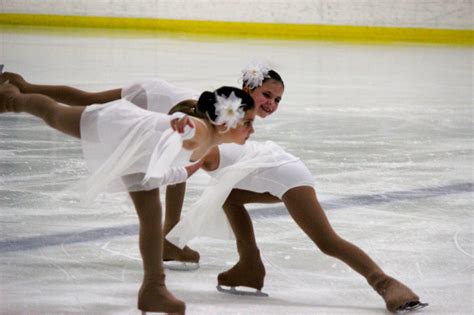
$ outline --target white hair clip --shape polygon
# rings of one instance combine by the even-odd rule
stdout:
[[[229,129],[231,128],[235,128],[245,115],[243,108],[241,108],[242,103],[242,99],[238,97],[232,92],[228,97],[222,96],[216,94],[216,98],[215,109],[216,119],[213,123],[217,125],[223,124],[225,123]]]
[[[244,85],[250,88],[250,89],[254,89],[262,85],[263,82],[265,78],[270,78],[269,73],[270,69],[266,66],[262,64],[250,64],[250,65],[243,69],[242,72],[242,77]]]

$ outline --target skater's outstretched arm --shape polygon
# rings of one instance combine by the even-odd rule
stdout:
[[[58,102],[61,103],[73,106],[86,106],[94,104],[101,104],[117,100],[121,98],[121,88],[96,92],[88,92],[73,87],[61,85],[47,85],[33,84],[26,81],[21,75],[10,72],[5,72],[0,75],[0,83],[7,81],[11,84],[15,85],[22,93],[37,94],[42,94],[48,96]]]

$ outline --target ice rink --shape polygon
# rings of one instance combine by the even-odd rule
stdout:
[[[253,140],[273,140],[304,161],[314,175],[318,196],[336,231],[365,250],[385,271],[406,283],[430,306],[419,313],[426,314],[473,314],[473,250],[473,166],[473,49],[468,47],[413,44],[371,44],[212,38],[180,35],[43,29],[1,28],[0,60],[6,70],[20,73],[30,82],[71,85],[93,91],[121,87],[139,79],[161,77],[175,84],[202,90],[225,85],[240,85],[240,70],[253,60],[270,60],[283,77],[286,87],[279,111],[271,117],[257,122]],[[142,275],[142,267],[137,244],[137,216],[126,194],[107,195],[86,206],[63,191],[86,175],[79,141],[49,128],[37,118],[24,114],[1,114],[0,122],[0,314],[137,314],[136,298]],[[282,204],[251,206],[257,238],[267,271],[264,290],[271,297],[265,298],[226,295],[216,291],[217,275],[234,264],[237,258],[234,241],[195,239],[190,245],[201,253],[201,269],[190,272],[167,271],[167,284],[174,294],[187,302],[187,314],[386,314],[384,302],[364,279],[341,262],[321,253],[291,219]],[[189,180],[185,211],[198,197],[209,179],[205,173],[199,173]]]

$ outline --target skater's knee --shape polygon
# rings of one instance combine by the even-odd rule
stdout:
[[[343,250],[344,246],[344,241],[336,234],[334,235],[328,236],[316,241],[316,244],[321,251],[325,254],[334,257],[338,257]]]
[[[238,197],[238,194],[232,192],[225,201],[224,204],[224,208],[236,207],[243,206],[244,204],[241,199],[239,195]]]
[[[336,251],[337,252],[334,247],[333,247],[331,243],[327,242],[320,242],[322,243],[317,243],[318,248],[325,254],[331,256],[335,256]]]
[[[54,111],[47,111],[43,113],[42,118],[46,124],[56,129],[61,129],[59,128],[62,121],[61,116],[58,112]]]
[[[115,90],[111,90],[99,92],[84,92],[82,96],[84,101],[84,105],[97,104],[102,104],[110,102],[117,100],[121,98],[121,89],[113,89]]]
[[[42,118],[45,122],[47,124],[52,127],[69,135],[80,138],[80,115],[74,115],[68,114],[66,109],[61,108],[60,110],[50,110],[46,111],[42,114]]]
[[[128,192],[133,202],[138,211],[139,209],[145,214],[150,213],[147,215],[154,215],[156,207],[160,207],[159,189],[152,189],[154,190],[144,191]]]

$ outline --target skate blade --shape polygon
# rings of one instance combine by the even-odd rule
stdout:
[[[151,313],[152,314],[163,314],[163,312],[153,312],[141,311],[141,315],[146,315]],[[185,313],[165,313],[171,315],[175,314],[179,314],[180,315]]]
[[[141,315],[154,314],[163,314],[163,312],[153,312],[141,311]],[[165,314],[169,314],[171,313],[167,313]],[[173,312],[172,314],[174,314]]]
[[[428,306],[430,305],[427,303],[423,303],[418,301],[416,302],[411,302],[407,303],[404,305],[399,307],[399,308],[397,311],[397,312],[402,313],[410,312],[418,310]]]
[[[164,261],[163,264],[164,269],[172,270],[177,271],[191,271],[199,269],[200,267],[199,263],[190,262],[174,261]]]
[[[249,291],[237,290],[236,287],[231,286],[229,289],[225,288],[220,285],[217,285],[216,287],[218,291],[223,293],[236,295],[249,296],[265,297],[269,297],[270,296],[266,293],[262,292],[261,290],[255,289],[257,291]]]

